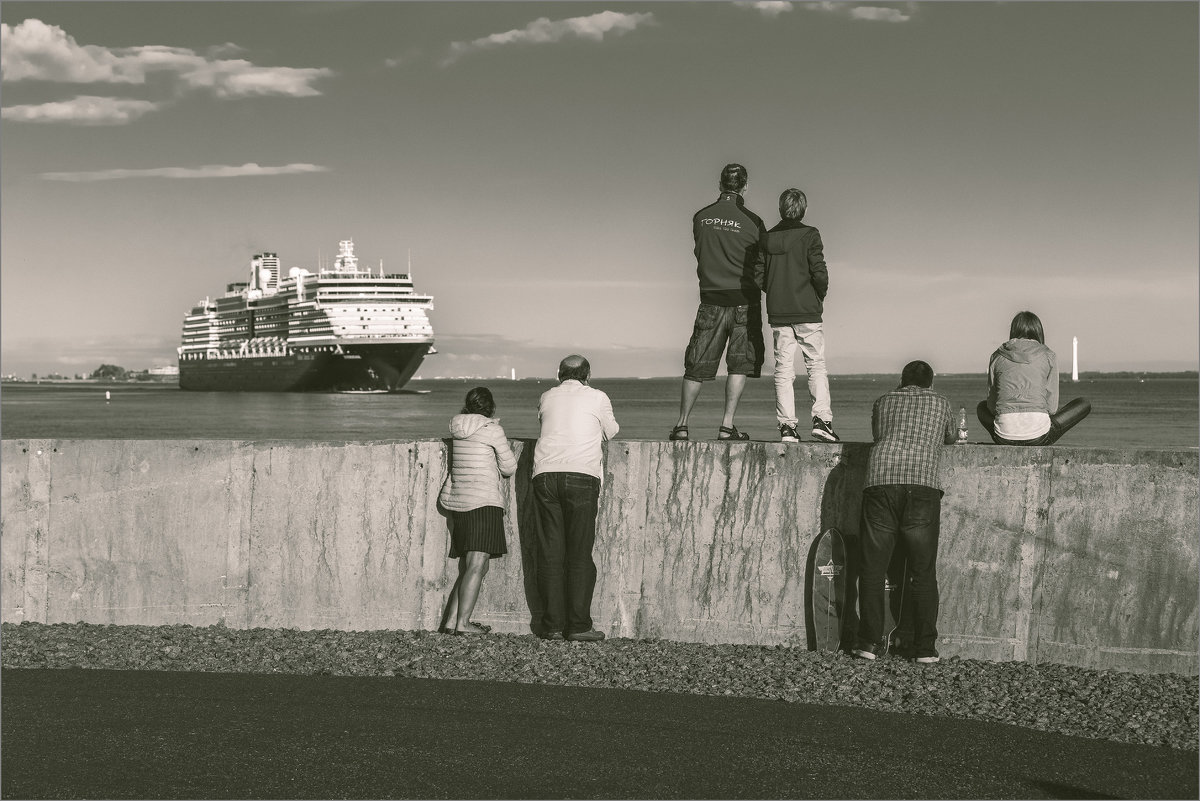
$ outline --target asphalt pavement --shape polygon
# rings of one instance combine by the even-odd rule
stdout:
[[[1000,724],[765,700],[480,681],[143,671],[7,669],[0,672],[0,795],[4,798],[357,798],[730,798],[1198,798],[1197,752],[1066,736]]]

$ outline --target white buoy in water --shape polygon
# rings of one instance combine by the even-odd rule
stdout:
[[[105,394],[106,403],[110,401],[111,397],[110,391],[106,391]]]

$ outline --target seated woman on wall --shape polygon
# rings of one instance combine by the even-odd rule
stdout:
[[[1044,334],[1041,320],[1031,311],[1021,311],[1013,318],[1010,328],[1009,339],[991,355],[988,370],[989,396],[977,406],[978,418],[996,444],[1035,446],[1052,444],[1091,412],[1090,402],[1078,397],[1059,409],[1059,377],[1055,353],[1044,344]]]

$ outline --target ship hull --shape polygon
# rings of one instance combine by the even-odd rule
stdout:
[[[380,389],[394,391],[403,387],[414,375],[432,346],[431,342],[399,344],[344,346],[341,353],[323,352],[185,360],[179,363],[181,389],[195,391],[304,392]]]

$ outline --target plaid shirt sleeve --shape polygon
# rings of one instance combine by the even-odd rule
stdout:
[[[892,484],[912,484],[940,488],[937,479],[941,447],[955,440],[951,408],[945,397],[929,389],[907,386],[890,392],[875,401],[872,416],[872,426],[875,443],[871,450],[865,486]]]

